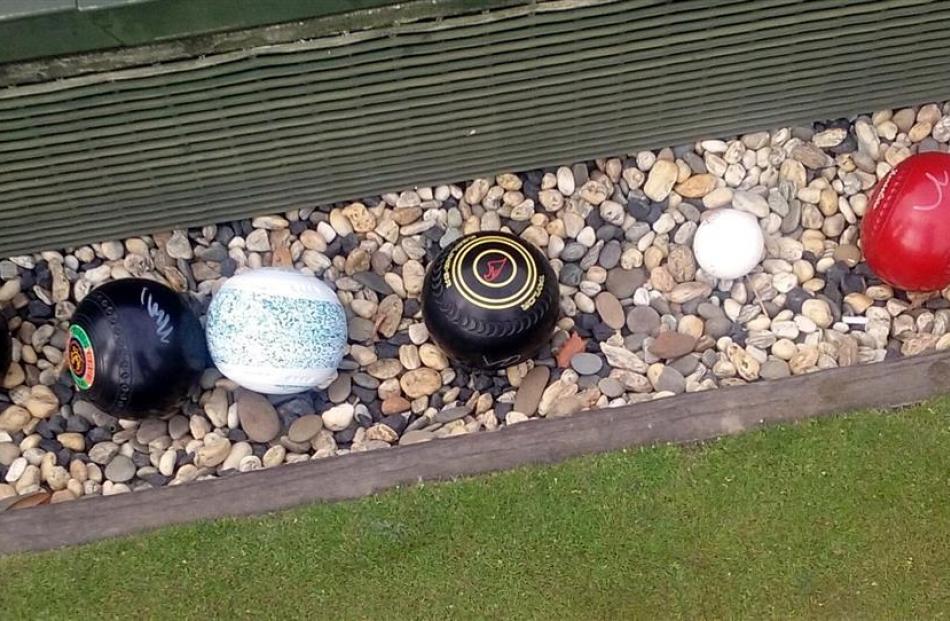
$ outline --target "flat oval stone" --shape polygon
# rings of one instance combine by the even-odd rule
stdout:
[[[309,414],[296,419],[291,425],[288,431],[288,438],[294,442],[307,442],[317,434],[323,427],[323,420],[320,415],[313,414]]]
[[[280,420],[275,409],[266,398],[259,394],[250,391],[239,390],[236,399],[238,417],[243,430],[252,442],[268,442],[274,439],[280,431]]]
[[[624,310],[616,296],[608,291],[605,291],[598,294],[595,300],[596,309],[604,323],[616,330],[622,329],[625,323]]]
[[[598,383],[598,387],[602,393],[604,395],[609,398],[616,398],[621,396],[625,393],[625,389],[622,383],[615,378],[609,377],[601,379]]]
[[[423,430],[412,430],[405,433],[400,439],[398,443],[400,446],[420,443],[429,441],[436,438],[432,431]]]
[[[608,272],[606,283],[607,290],[614,294],[620,300],[631,297],[637,289],[643,285],[646,281],[646,274],[642,269],[636,268],[631,269],[615,268]]]
[[[334,403],[341,403],[349,397],[352,386],[352,379],[350,373],[341,373],[331,384],[327,390],[328,398]]]
[[[678,358],[692,352],[698,339],[690,335],[677,332],[663,332],[656,337],[652,343],[648,346],[648,350],[658,358],[665,359],[671,359]]]
[[[791,373],[788,363],[782,360],[769,360],[761,365],[759,376],[765,380],[773,380],[788,377],[792,374]]]
[[[592,353],[582,352],[574,355],[571,359],[571,367],[581,375],[594,375],[598,373],[603,366],[603,362],[600,357]]]
[[[647,306],[638,306],[633,308],[628,312],[626,320],[626,325],[631,332],[639,334],[654,335],[658,333],[660,326],[660,317],[658,312],[652,308]]]
[[[522,380],[521,384],[517,392],[513,409],[518,412],[530,416],[536,412],[543,392],[547,385],[550,378],[550,368],[543,366],[537,366],[532,369]]]
[[[678,394],[685,391],[685,379],[680,372],[672,367],[667,366],[662,369],[655,381],[655,390],[662,392],[670,392]]]
[[[107,479],[116,482],[125,482],[131,480],[135,474],[136,470],[135,466],[131,459],[123,455],[116,455],[108,464],[105,469],[105,475]]]
[[[438,423],[448,423],[465,417],[471,411],[469,407],[459,406],[442,410],[436,414],[433,420]]]
[[[622,247],[618,241],[611,241],[605,245],[600,254],[598,260],[599,264],[606,269],[614,269],[619,263],[622,253]]]

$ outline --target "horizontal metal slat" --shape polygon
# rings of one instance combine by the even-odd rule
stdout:
[[[573,134],[538,143],[527,139],[523,147],[505,149],[506,137],[497,135],[480,136],[475,139],[482,148],[477,148],[475,142],[463,145],[473,161],[498,157],[502,152],[510,157],[519,156],[527,159],[532,152],[541,152],[541,144],[546,149],[567,149],[576,144],[579,151],[590,139],[582,133],[601,130],[620,135],[635,135],[648,133],[621,121],[595,121],[576,124],[577,130]],[[161,186],[122,198],[117,193],[110,202],[93,202],[81,209],[77,204],[70,205],[69,211],[87,216],[109,211],[119,204],[125,209],[151,211],[158,204],[164,209],[177,209],[196,200],[190,190],[183,190],[177,194],[182,202],[176,202],[176,194],[167,187]],[[282,161],[275,169],[285,173],[258,177],[262,184],[275,193],[289,186],[289,180],[296,178],[305,179],[312,169],[307,164],[296,167]],[[755,106],[750,106],[737,113],[736,108],[727,104],[719,117],[704,115],[705,120],[749,118],[768,110],[775,97],[766,97]],[[450,151],[434,153],[426,158],[412,158],[412,166],[404,164],[396,169],[398,174],[419,175],[427,168],[446,159]],[[328,188],[332,182],[339,186],[339,177],[359,179],[362,175],[358,166],[348,171],[332,168],[320,179]],[[230,176],[220,175],[214,180],[220,184],[226,181],[238,188],[249,186],[249,176],[242,171]],[[798,105],[814,100],[814,92],[786,99],[791,105]],[[858,83],[838,98],[827,97],[826,101],[842,103],[864,84]],[[684,127],[695,126],[695,119],[691,119],[680,126],[669,125],[660,129],[665,132],[682,131]],[[16,227],[2,226],[4,232],[16,233]],[[68,203],[69,197],[63,196],[63,203],[52,206],[56,208]],[[828,93],[841,89],[844,84],[839,82]],[[944,63],[933,68],[944,71],[948,66]],[[577,111],[578,118],[583,118],[585,110]],[[393,162],[396,167],[400,162],[395,154]],[[476,171],[485,171],[472,164],[471,168]],[[53,208],[50,213],[57,216],[60,212]],[[238,196],[248,194],[237,189]],[[927,86],[928,93],[937,88]],[[878,86],[878,82],[872,82],[872,86]],[[33,223],[25,229],[33,228]]]
[[[264,48],[258,53],[226,62],[200,65],[192,70],[186,70],[188,63],[179,63],[183,70],[110,83],[111,93],[121,93],[133,101],[135,91],[143,91],[141,97],[155,97],[149,90],[160,86],[175,94],[189,91],[178,88],[180,84],[245,72],[243,80],[254,81],[307,72],[309,68],[326,66],[366,69],[364,63],[402,59],[412,55],[435,53],[456,49],[491,47],[498,42],[523,39],[524,30],[546,37],[562,32],[572,32],[605,23],[616,13],[635,11],[640,18],[631,23],[620,22],[619,28],[636,27],[645,22],[652,26],[664,26],[669,22],[680,26],[689,23],[695,13],[707,18],[705,10],[715,6],[719,18],[734,12],[745,12],[795,3],[799,0],[759,0],[754,6],[743,0],[690,0],[671,6],[664,0],[605,0],[569,12],[520,9],[513,11],[500,11],[493,22],[470,24],[449,20],[439,29],[400,33],[398,38],[380,36],[346,45],[320,40],[315,43],[316,49],[278,53],[276,48]],[[78,86],[67,89],[65,84],[50,92],[43,91],[43,85],[32,85],[19,90],[34,98],[35,107],[48,102],[66,100],[74,106],[98,94],[101,83],[85,84],[85,80]],[[0,91],[0,110],[5,109],[11,93]],[[647,19],[659,15],[669,21],[654,24]],[[676,16],[685,13],[688,19],[678,25]],[[867,3],[867,0],[847,0],[847,3]],[[55,112],[68,112],[72,108],[62,107]],[[276,74],[271,67],[284,67]],[[904,0],[919,3],[933,0]],[[227,59],[234,58],[234,54],[221,56]],[[540,10],[546,4],[534,5]]]
[[[229,121],[227,136],[222,139],[212,126],[200,134],[188,134],[186,151],[182,143],[185,137],[181,129],[171,138],[149,138],[143,149],[140,143],[110,147],[98,144],[92,156],[88,151],[55,156],[45,151],[42,158],[15,160],[10,153],[0,159],[4,163],[0,179],[21,178],[30,173],[11,175],[17,171],[55,166],[60,180],[66,178],[66,173],[90,169],[94,160],[97,167],[109,166],[115,173],[130,169],[135,163],[148,160],[151,168],[160,157],[187,154],[195,159],[202,153],[261,141],[257,134],[264,134],[267,138],[260,148],[269,148],[268,142],[290,140],[302,137],[312,141],[317,118],[322,125],[331,122],[339,130],[366,125],[364,118],[370,117],[379,124],[395,118],[402,119],[410,109],[419,108],[414,113],[431,121],[436,113],[465,110],[470,102],[490,97],[496,113],[517,111],[518,107],[507,107],[525,100],[521,93],[525,90],[551,92],[553,87],[570,84],[578,79],[574,75],[566,74],[546,80],[543,85],[504,83],[493,91],[449,92],[434,101],[421,97],[387,105],[373,105],[339,114],[328,114],[325,110],[303,109],[299,118],[287,123],[276,121],[266,114],[248,121],[246,125],[234,125]],[[639,88],[652,90],[665,81],[671,83],[692,79],[698,75],[707,81],[722,71],[672,72],[661,66],[654,70],[645,70],[649,63],[617,70],[607,67],[584,72],[585,95],[601,96],[605,93],[596,89],[604,84],[617,86],[625,75],[636,75]],[[770,50],[769,54],[757,49],[754,62],[742,66],[747,70],[770,65],[776,57],[798,63],[822,59],[827,53],[826,46],[820,41],[813,44],[799,43],[791,49]],[[927,34],[926,30],[907,37],[880,39],[872,37],[877,53],[887,55]],[[935,16],[929,27],[938,30],[946,26],[937,19],[950,20],[949,12],[943,16]],[[738,47],[733,52],[735,57],[741,59],[743,54],[751,54],[749,48]],[[543,105],[546,99],[532,99],[532,105]],[[560,101],[565,95],[555,91],[552,96]],[[928,48],[911,48],[923,55]],[[849,39],[842,42],[852,46],[855,40]],[[731,70],[724,57],[722,65]],[[17,187],[4,185],[5,190]]]
[[[134,144],[147,139],[151,143],[169,136],[181,136],[183,127],[187,118],[183,116],[172,116],[157,124],[138,122],[134,124],[118,125],[110,130],[98,128],[95,135],[96,152],[117,144]],[[358,102],[364,92],[358,88],[350,88],[346,97],[333,98],[314,96],[298,101],[289,95],[280,99],[281,107],[312,101],[327,101],[327,105],[315,106],[301,113],[307,115],[325,114],[329,111],[342,109],[350,111],[351,115],[361,113],[358,104],[354,104],[354,97]],[[9,161],[13,156],[3,154],[12,147],[18,150],[38,148],[42,146],[51,147],[43,152],[47,156],[68,151],[70,143],[68,135],[56,135],[41,139],[26,139],[10,131],[7,136],[18,140],[8,143],[0,140],[0,162]],[[275,110],[270,102],[261,101],[251,107],[254,120],[270,124],[288,114],[279,109]],[[746,49],[751,55],[754,51],[760,51],[759,47],[774,49],[777,44],[787,41],[763,38],[738,49]],[[624,69],[618,70],[618,75],[637,71],[642,63],[651,66],[646,57],[629,57]],[[941,22],[947,19],[950,10],[930,15],[922,29],[937,29],[943,26]],[[566,71],[567,67],[560,67],[550,71],[531,67],[530,76],[555,74]],[[851,45],[876,39],[875,33],[866,33],[869,38],[848,39],[844,34],[842,39]],[[471,86],[481,88],[497,82],[497,76],[490,76]],[[228,120],[228,126],[233,127],[253,122],[249,119],[235,117]],[[223,122],[221,109],[205,114],[202,118]],[[600,65],[603,72],[603,64],[596,60],[585,62],[586,68]],[[86,159],[89,148],[76,144],[82,152],[81,159]],[[731,50],[732,40],[722,41],[723,49]],[[437,82],[430,89],[445,89],[447,85]],[[103,136],[117,132],[122,132],[116,137],[110,139]],[[665,60],[676,63],[679,56],[673,56]],[[229,114],[237,114],[239,109],[230,109]],[[692,55],[685,54],[685,59],[692,61]],[[914,34],[922,34],[918,26]],[[569,67],[579,67],[577,61]],[[382,100],[392,99],[388,97],[378,97]],[[826,45],[815,41],[816,46]],[[110,114],[103,118],[114,119]],[[817,32],[812,32],[811,37],[817,36]],[[334,93],[340,94],[339,90],[333,89]],[[89,131],[83,126],[84,134]],[[154,132],[147,134],[140,133],[146,131]],[[400,91],[393,95],[401,95]],[[130,146],[131,150],[139,150]]]
[[[771,0],[558,3],[542,1],[527,11],[510,10],[344,37],[99,76],[0,95],[0,248],[59,245],[183,224],[197,224],[352,197],[376,191],[603,155],[821,115],[831,116],[948,95],[950,4],[923,0],[851,0],[847,2]]]
[[[353,62],[361,56],[344,57],[335,63],[325,61],[314,66],[315,72],[310,73],[305,66],[298,67],[294,76],[297,81],[318,80],[327,85],[326,91],[331,91],[332,80],[351,76],[358,66],[362,80],[375,75],[375,80],[361,81],[361,86],[375,85],[412,84],[402,81],[431,75],[431,62],[438,62],[441,74],[452,74],[487,65],[500,66],[520,57],[519,53],[529,46],[540,56],[545,56],[545,61],[554,63],[559,56],[578,55],[586,46],[593,49],[603,48],[605,36],[617,41],[627,41],[627,49],[652,51],[653,55],[664,52],[661,45],[655,37],[638,38],[634,36],[639,32],[651,32],[663,25],[640,19],[613,27],[622,29],[605,35],[595,28],[585,29],[585,36],[579,40],[576,34],[552,41],[550,35],[543,32],[530,37],[521,32],[516,40],[521,48],[511,53],[487,41],[478,50],[468,52],[452,65],[453,58],[440,49],[429,49],[428,57],[419,62],[425,66],[412,73],[414,65],[401,56],[388,57],[367,65]],[[29,122],[41,122],[44,128],[54,128],[57,124],[75,119],[83,100],[70,100],[67,105],[48,111],[55,117],[44,122],[37,119],[26,119],[19,123],[10,118],[9,129],[29,126]],[[187,99],[182,101],[168,84],[156,83],[164,90],[149,103],[167,107],[174,103],[176,114],[182,115],[197,110],[208,110],[209,108],[189,108]],[[125,114],[139,109],[119,90],[112,90],[103,96],[118,99],[113,106],[96,108],[100,118],[108,119],[111,114]],[[269,85],[264,74],[248,68],[238,73],[238,77],[252,82],[257,88],[251,94],[263,98]],[[202,70],[204,88],[214,88],[215,100],[226,99],[228,82],[214,77]],[[708,21],[695,23],[692,40],[706,43],[709,36],[717,35]],[[789,25],[793,32],[806,32],[808,22],[823,20],[822,14],[816,10],[800,24],[793,20]],[[280,81],[272,86],[280,89],[281,99],[287,99],[292,93],[285,91],[285,82]],[[547,54],[563,47],[565,42],[574,43],[572,50],[559,54]],[[34,116],[44,109],[35,101],[31,107]],[[393,73],[394,63],[399,63],[400,74]],[[208,105],[207,93],[197,93],[204,96],[200,101]],[[838,4],[831,0],[822,0],[828,7]],[[761,11],[760,14],[774,18],[771,12]],[[671,28],[667,38],[680,31]],[[332,97],[328,93],[322,101],[331,101]],[[625,51],[607,49],[607,53]],[[537,32],[539,28],[531,28],[529,33]],[[399,49],[413,49],[401,45]],[[309,78],[303,79],[302,74],[308,74]],[[0,119],[7,118],[0,112]],[[114,89],[117,85],[107,85]]]
[[[238,218],[331,202],[343,198],[387,191],[399,186],[402,172],[393,177],[379,177],[380,186],[367,186],[359,179],[355,184],[339,186],[340,195],[328,194],[327,188],[306,192],[285,188],[280,192],[267,192],[262,197],[248,201],[227,201],[212,208],[207,196],[193,203],[203,205],[200,210],[191,210],[172,223],[167,218],[137,219],[133,221],[106,221],[97,226],[72,227],[50,234],[38,233],[27,242],[22,239],[13,241],[6,252],[10,255],[37,247],[67,246],[130,235],[144,234],[173,227],[200,226],[209,222],[229,221]],[[910,90],[890,98],[872,98],[864,103],[878,108],[895,107],[945,98],[948,93],[941,87],[937,90]],[[565,161],[559,152],[545,160],[537,159],[546,154],[537,152],[522,160],[509,160],[496,164],[500,160],[492,160],[491,170],[513,170],[554,165]],[[740,120],[733,120],[729,125],[709,124],[710,135],[728,135],[744,130],[768,129],[776,124],[778,120],[766,121],[750,117]],[[420,177],[417,185],[432,185],[453,179],[472,178],[490,169],[484,168],[478,173],[447,168],[446,177]],[[809,115],[781,121],[806,122],[814,115],[821,117],[857,113],[863,108],[859,107],[843,111],[839,100],[837,108],[816,109]],[[592,151],[572,156],[571,161],[586,160],[603,155],[607,151],[625,148],[610,144],[597,143]],[[689,135],[664,134],[661,140],[677,143],[691,140]],[[657,144],[638,145],[644,149]]]
[[[615,37],[625,35],[629,38],[635,38],[632,49],[655,50],[665,47],[665,42],[678,45],[691,41],[706,41],[713,36],[748,34],[750,27],[739,22],[742,27],[723,30],[732,23],[722,18],[710,21],[700,21],[689,31],[689,39],[676,38],[682,28],[682,23],[676,29],[670,28],[665,38],[647,37],[634,37],[639,32],[654,32],[663,24],[651,24],[651,20],[636,20],[624,25],[622,30],[610,35]],[[313,79],[329,80],[344,75],[351,75],[358,65],[362,75],[376,75],[384,82],[392,82],[395,77],[402,79],[428,75],[428,68],[411,73],[392,75],[393,63],[398,62],[403,72],[414,66],[402,57],[383,58],[378,62],[364,67],[353,62],[361,56],[355,55],[339,59],[337,63],[326,61],[315,66],[320,73],[313,75]],[[517,57],[519,50],[505,56],[502,49],[486,43],[479,51],[468,51],[459,64],[449,65],[450,58],[442,50],[432,49],[429,53],[436,56],[444,72],[462,71],[471,66],[478,66],[481,58],[491,54],[491,62],[497,65],[507,62],[506,58]],[[806,33],[808,22],[825,22],[837,9],[826,7],[834,7],[839,3],[824,0],[812,3],[813,9],[804,17],[786,16],[780,23],[793,28],[792,32]],[[540,55],[547,55],[542,48],[542,44],[556,49],[564,44],[563,40],[548,42],[551,36],[538,28],[531,28],[527,37],[522,34],[519,38],[521,47],[529,45]],[[601,34],[597,29],[586,29],[584,38],[579,38],[575,35],[566,39],[575,46],[571,52],[577,54],[584,48],[578,46],[602,47]],[[237,74],[240,79],[253,81],[259,88],[266,84],[266,76],[251,67]],[[50,114],[68,119],[78,109],[82,100],[73,99],[64,107],[52,110]],[[158,81],[154,86],[163,88],[163,96],[157,99],[165,106],[169,101],[178,101],[173,86]],[[756,24],[758,28],[765,27],[779,18],[774,11],[760,11],[764,19]],[[109,84],[110,96],[117,97],[123,92],[117,88],[123,83]],[[861,7],[866,10],[851,17],[866,19],[873,14],[869,7]],[[919,10],[906,7],[895,11],[896,16]],[[196,72],[208,80],[214,77],[206,71]],[[32,109],[34,113],[42,110],[38,102],[34,102]],[[228,86],[226,81],[217,80],[215,87]],[[305,67],[299,67],[295,76],[308,72]],[[893,2],[878,2],[880,10]],[[122,103],[127,105],[132,101],[123,95]],[[912,0],[916,2],[928,2],[931,0]],[[337,69],[328,73],[324,68]],[[160,76],[157,80],[171,76]],[[1,112],[0,118],[5,118]]]
[[[245,178],[261,168],[255,164],[265,164],[264,173],[279,166],[287,166],[287,161],[276,158],[276,152],[295,146],[311,146],[310,153],[300,156],[307,165],[314,165],[321,157],[312,153],[345,151],[347,155],[333,158],[337,165],[349,163],[362,167],[366,156],[386,148],[399,149],[404,146],[424,147],[430,144],[414,142],[404,136],[407,119],[391,123],[391,135],[387,142],[381,126],[372,127],[377,139],[359,149],[348,149],[348,144],[357,137],[348,132],[339,132],[337,136],[306,136],[293,140],[280,137],[268,141],[247,143],[244,152],[232,146],[221,166],[232,167],[239,161],[241,177]],[[872,67],[881,75],[888,76],[887,67],[896,66],[895,75],[902,73],[906,58],[900,54],[887,54],[887,63],[882,63],[857,52],[836,57],[837,64],[785,73],[772,70],[767,64],[759,75],[751,73],[746,65],[737,68],[747,85],[756,85],[759,99],[790,92],[793,86],[820,86],[825,80],[825,71],[830,70],[858,74],[849,81],[839,81],[838,85],[867,83],[860,70]],[[183,183],[192,183],[191,179],[180,182],[177,177],[188,173],[196,162],[184,156],[163,172],[159,162],[154,162],[123,176],[115,175],[113,182],[133,183],[145,190],[160,184],[164,192],[170,192]],[[506,113],[533,111],[531,116],[521,115],[518,120],[503,123],[508,132],[520,127],[533,127],[537,122],[555,121],[566,112],[560,97],[554,96],[545,106],[536,100],[519,101],[519,107],[502,110]],[[12,206],[49,192],[51,183],[45,174],[28,181],[0,184],[0,190]],[[413,126],[413,131],[422,134],[434,127],[464,135],[467,119],[477,116],[479,111],[471,109],[468,117],[419,116],[425,119],[425,124]],[[113,195],[113,186],[103,186],[96,169],[90,169],[85,176],[89,182],[68,184],[71,199]],[[659,106],[693,90],[692,84],[686,83],[676,88],[652,90],[652,97],[636,100],[635,106],[645,108],[656,101]],[[708,106],[721,101],[730,102],[736,87],[728,78],[705,89],[704,96]],[[623,95],[623,86],[609,83],[600,91],[590,90],[591,98]],[[928,73],[933,63],[941,63],[941,56],[935,54],[917,67]],[[219,174],[220,169],[210,167],[211,161],[204,169],[208,177]],[[597,112],[599,108],[581,103],[581,113]],[[626,110],[610,102],[604,110]],[[50,196],[48,203],[55,204],[66,198]],[[651,126],[654,121],[644,120],[643,127]],[[923,45],[917,49],[926,54],[928,47]],[[441,139],[437,137],[430,143],[436,146]],[[395,155],[394,160],[402,160],[405,156]],[[845,62],[854,57],[859,62]],[[38,207],[44,201],[37,201],[33,204]],[[23,191],[32,187],[34,192]]]

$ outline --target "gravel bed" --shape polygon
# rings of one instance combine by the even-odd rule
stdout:
[[[877,280],[862,261],[858,229],[872,186],[903,159],[918,151],[946,150],[950,139],[950,105],[929,105],[668,148],[561,167],[409,190],[286,213],[0,260],[0,301],[14,336],[13,362],[0,391],[0,497],[51,492],[53,502],[180,483],[358,451],[375,450],[495,429],[545,417],[570,416],[583,409],[620,406],[671,396],[950,348],[950,290],[924,295],[896,291]],[[349,352],[329,390],[266,398],[237,388],[212,367],[181,411],[166,420],[118,420],[78,399],[64,372],[65,329],[76,303],[99,283],[132,275],[153,278],[185,292],[204,310],[222,280],[245,267],[291,266],[314,272],[336,289],[349,317]],[[455,368],[429,339],[419,314],[419,299],[426,263],[455,238],[472,231],[504,229],[519,234],[545,251],[559,276],[562,314],[555,334],[534,360],[491,375]],[[767,257],[751,275],[736,281],[715,281],[698,270],[690,246],[703,210],[730,205],[756,215],[766,235]]]

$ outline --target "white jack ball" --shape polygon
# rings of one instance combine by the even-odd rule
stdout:
[[[764,256],[764,237],[757,218],[750,213],[733,209],[716,209],[707,213],[694,236],[693,250],[696,260],[705,273],[720,279],[735,279],[746,275],[756,267]]]
[[[208,311],[206,330],[209,351],[216,366],[227,377],[247,389],[266,394],[289,394],[328,386],[337,375],[336,370],[345,352],[347,340],[347,323],[344,310],[333,290],[314,276],[293,270],[277,268],[258,268],[237,275],[227,280],[213,298]]]

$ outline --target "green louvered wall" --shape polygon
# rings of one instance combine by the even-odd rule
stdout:
[[[950,98],[950,2],[933,0],[568,1],[529,5],[169,63],[0,90],[0,255],[217,221],[352,198],[413,185],[460,180],[491,172],[532,168],[815,119],[836,117],[892,106]]]

